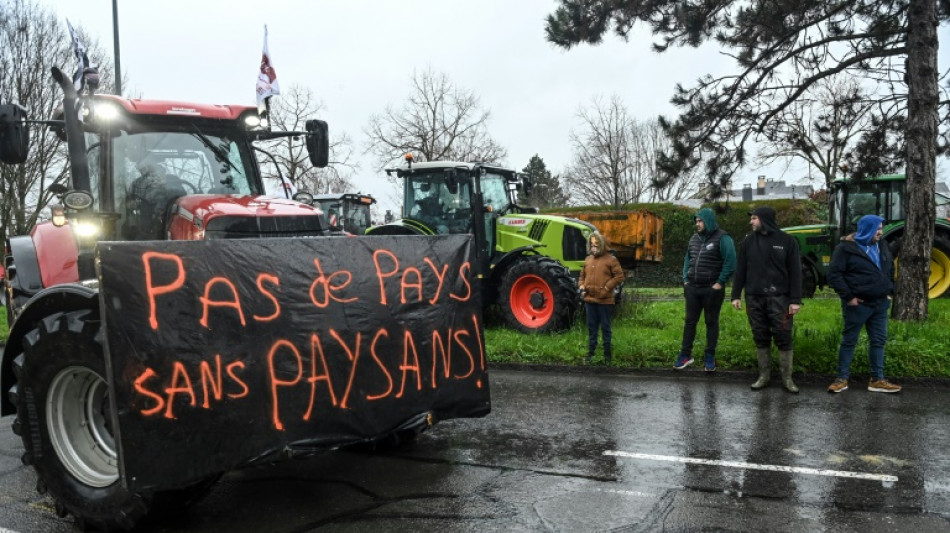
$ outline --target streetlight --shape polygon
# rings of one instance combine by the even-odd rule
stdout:
[[[115,91],[118,96],[122,96],[122,90],[121,86],[122,80],[120,62],[120,55],[119,34],[118,23],[117,0],[112,0],[113,20],[114,48],[115,80]]]

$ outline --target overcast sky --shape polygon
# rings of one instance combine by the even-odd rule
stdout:
[[[410,93],[409,82],[413,71],[429,68],[444,73],[460,88],[473,91],[490,114],[489,134],[508,149],[507,166],[520,169],[537,153],[552,172],[560,173],[571,160],[570,130],[580,127],[577,110],[597,96],[620,95],[635,119],[648,120],[659,114],[676,115],[676,110],[668,102],[677,81],[689,87],[701,74],[730,72],[733,64],[714,48],[671,50],[660,55],[650,52],[651,36],[644,30],[626,43],[611,35],[598,47],[583,45],[566,52],[544,40],[544,18],[558,6],[554,0],[164,0],[158,1],[118,0],[121,67],[128,84],[123,91],[144,98],[253,106],[265,25],[269,31],[269,51],[282,88],[297,84],[308,87],[322,103],[332,132],[347,132],[360,155],[365,147],[364,131],[371,114],[383,112],[388,104],[399,107]],[[112,0],[39,0],[63,18],[94,36],[111,55],[113,49]],[[374,161],[364,158],[353,182],[388,205],[393,195],[384,178],[374,172]],[[784,166],[743,170],[734,183],[750,183],[758,174],[797,183],[805,172],[801,165],[784,172]],[[941,68],[947,68],[948,47],[943,46],[940,55]]]

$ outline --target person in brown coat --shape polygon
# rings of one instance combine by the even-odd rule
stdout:
[[[609,252],[605,237],[598,232],[594,232],[590,237],[588,243],[588,255],[579,277],[579,290],[584,301],[589,334],[588,351],[585,362],[590,364],[597,348],[598,330],[602,330],[604,357],[605,364],[610,364],[612,352],[611,340],[612,336],[611,321],[614,302],[614,289],[624,281],[625,275],[616,257]]]

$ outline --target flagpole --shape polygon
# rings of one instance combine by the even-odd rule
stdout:
[[[112,0],[113,20],[114,46],[115,81],[115,91],[118,96],[122,96],[122,80],[120,62],[120,55],[119,34],[118,21],[117,0]]]

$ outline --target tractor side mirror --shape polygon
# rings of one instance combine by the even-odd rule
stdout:
[[[533,183],[529,178],[525,177],[522,181],[522,193],[525,198],[530,198],[532,194],[533,187]]]
[[[21,164],[27,160],[29,146],[29,130],[26,123],[27,115],[25,108],[15,104],[0,105],[0,161],[9,164]]]
[[[328,166],[329,158],[329,149],[328,126],[327,122],[320,120],[308,120],[305,124],[307,132],[306,139],[306,146],[311,164],[318,168],[324,168]]]

